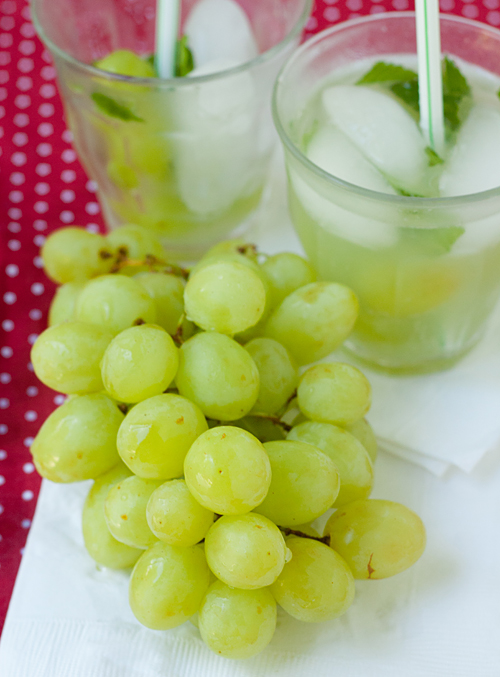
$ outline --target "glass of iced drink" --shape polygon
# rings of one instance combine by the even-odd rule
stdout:
[[[32,7],[37,31],[53,55],[67,117],[77,152],[89,175],[97,182],[106,221],[110,228],[132,222],[153,230],[178,258],[192,258],[222,237],[243,231],[260,203],[275,138],[270,105],[272,86],[279,70],[297,46],[311,7],[311,0],[185,0],[181,4],[179,77],[165,79],[155,78],[154,61],[156,0],[89,0],[74,3],[67,0],[33,0]]]
[[[322,278],[346,283],[356,291],[360,304],[360,318],[346,345],[360,360],[393,373],[425,372],[449,367],[477,343],[499,296],[500,282],[500,31],[479,23],[447,15],[441,18],[446,149],[440,156],[427,146],[419,127],[417,64],[414,13],[406,12],[378,15],[341,24],[314,37],[296,52],[278,77],[274,98],[274,119],[285,148],[288,177],[289,203],[293,222],[310,259]]]

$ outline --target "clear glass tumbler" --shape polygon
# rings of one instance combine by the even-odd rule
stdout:
[[[300,47],[285,66],[276,83],[273,101],[275,122],[285,149],[288,179],[289,204],[294,225],[306,251],[321,278],[341,282],[353,288],[360,299],[360,318],[345,348],[367,364],[395,373],[415,373],[438,370],[450,366],[476,344],[498,299],[500,286],[500,187],[469,195],[443,198],[407,197],[368,190],[334,177],[313,164],[306,156],[303,120],[308,104],[337,70],[349,68],[357,62],[391,61],[391,57],[414,58],[416,53],[415,18],[411,11],[373,16],[344,23],[317,35]],[[441,22],[443,52],[489,72],[492,78],[500,77],[500,31],[479,23],[457,17],[443,16]]]
[[[194,258],[208,246],[231,233],[241,232],[260,203],[275,138],[270,105],[272,86],[280,69],[299,43],[302,31],[311,9],[311,0],[236,0],[248,16],[260,53],[250,61],[220,72],[170,79],[136,78],[110,74],[91,65],[115,50],[124,49],[146,56],[154,52],[156,1],[149,0],[33,0],[32,9],[38,33],[53,55],[68,122],[74,136],[74,145],[87,172],[98,183],[99,195],[108,227],[134,222],[154,231],[177,258]],[[182,4],[181,31],[188,15],[197,0],[185,0]]]

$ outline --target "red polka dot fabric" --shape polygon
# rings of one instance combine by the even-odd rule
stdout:
[[[96,186],[86,176],[71,146],[71,134],[66,128],[50,56],[36,36],[26,0],[0,0],[0,218],[1,236],[0,259],[0,315],[1,327],[0,350],[0,629],[3,624],[35,507],[41,481],[32,465],[29,447],[41,423],[64,398],[37,382],[30,363],[30,348],[46,325],[47,312],[55,286],[43,274],[39,250],[49,232],[67,224],[80,224],[92,231],[103,230],[103,223],[95,194]],[[388,11],[413,9],[413,4],[407,0],[316,0],[314,11],[307,25],[306,38],[334,23],[364,15]],[[500,26],[500,0],[441,0],[441,10]]]

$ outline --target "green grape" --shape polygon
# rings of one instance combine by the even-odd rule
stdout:
[[[374,476],[372,463],[368,453],[361,443],[352,435],[346,431],[331,424],[309,421],[295,426],[288,435],[287,439],[294,440],[313,445],[325,453],[333,462],[338,470],[340,478],[340,490],[334,504],[337,507],[356,500],[367,498],[371,492]]]
[[[91,233],[82,228],[76,227],[67,227],[55,231],[49,235],[42,248],[41,253],[46,274],[54,281],[59,284],[76,281],[82,281],[108,272],[112,264],[112,251],[107,244],[106,239],[101,235]]]
[[[327,523],[325,531],[330,537],[330,546],[344,558],[356,579],[381,579],[395,575],[405,570],[415,563],[424,552],[426,540],[425,528],[420,518],[412,511],[402,504],[385,500],[367,499],[351,503],[341,508],[332,515]]]
[[[158,239],[146,229],[134,224],[128,224],[115,229],[107,235],[107,240],[114,250],[121,248],[125,248],[127,252],[127,258],[137,261],[144,261],[148,255],[163,262],[166,255],[163,247]],[[120,269],[121,274],[134,275],[142,271],[149,271],[148,265],[141,266],[131,265]]]
[[[294,291],[304,286],[316,281],[317,277],[316,273],[310,263],[302,257],[292,253],[285,252],[269,257],[263,262],[262,267],[271,283],[272,306],[274,308],[281,304],[284,299]]]
[[[238,427],[220,426],[204,432],[191,446],[184,463],[184,473],[187,486],[196,500],[207,509],[223,515],[235,515],[247,513],[262,502],[268,491],[271,481],[271,469],[268,457],[263,446],[256,437]]]
[[[351,424],[364,417],[371,405],[371,387],[369,382],[362,372],[350,365],[336,362],[319,364],[309,368],[301,377],[297,392],[299,408],[308,418],[317,421],[336,424],[341,426]]]
[[[166,330],[171,335],[175,334],[184,311],[184,299],[183,299],[185,283],[181,278],[174,275],[152,272],[147,273],[141,273],[134,278],[143,286],[151,297],[155,301],[157,313],[156,322]],[[186,321],[185,325],[193,325]]]
[[[76,316],[79,321],[97,324],[116,334],[138,323],[154,323],[156,319],[156,310],[154,301],[143,287],[134,279],[120,275],[105,275],[89,282],[81,292],[77,301],[76,310]]]
[[[198,333],[184,343],[180,350],[180,361],[176,381],[179,392],[197,404],[206,416],[217,420],[226,421],[236,420],[245,416],[252,408],[257,400],[259,388],[259,376],[257,367],[247,351],[226,335],[213,332]]]
[[[191,494],[184,480],[170,480],[157,488],[150,497],[146,512],[148,525],[155,536],[159,539],[171,545],[186,547],[194,545],[203,539],[214,520],[214,513],[200,505]]]
[[[119,459],[116,449],[116,435],[124,417],[114,401],[102,394],[81,395],[70,399],[52,413],[46,420],[40,429],[31,447],[34,462],[39,474],[51,481],[65,483],[93,479],[106,472],[118,463]]]
[[[202,638],[209,648],[218,655],[234,659],[245,659],[260,653],[270,642],[275,632],[277,616],[276,603],[271,593],[265,588],[254,590],[244,590],[232,588],[219,581],[211,585],[202,603],[199,614],[199,627]]]
[[[132,475],[115,484],[109,491],[104,503],[104,512],[107,525],[112,536],[120,542],[135,548],[146,549],[155,543],[157,539],[149,527],[146,516],[146,510],[148,502],[152,494],[160,485],[163,481],[145,479]]]
[[[286,436],[283,427],[268,419],[250,415],[237,421],[231,422],[231,424],[249,432],[262,442],[274,441],[279,440],[284,440]]]
[[[136,405],[129,411],[118,432],[117,443],[118,451],[122,459],[135,474],[146,479],[174,479],[182,476],[184,460],[189,449],[198,436],[208,429],[205,418],[197,405],[182,396],[168,393],[150,398]]]
[[[124,544],[116,540],[111,534],[106,523],[104,513],[104,502],[110,489],[117,483],[130,476],[130,470],[121,462],[113,469],[96,479],[85,501],[82,514],[82,529],[85,546],[89,554],[99,565],[114,569],[127,568],[133,566],[143,551]]]
[[[263,314],[266,300],[265,288],[260,279],[249,267],[235,262],[215,261],[190,276],[184,292],[185,310],[188,318],[203,329],[231,335],[244,330],[256,324]]]
[[[360,441],[367,451],[374,464],[377,457],[378,446],[375,434],[369,422],[365,419],[359,419],[359,420],[349,425],[345,425],[345,429]]]
[[[246,242],[242,239],[235,238],[235,239],[226,240],[218,243],[210,248],[203,256],[201,260],[204,261],[210,259],[214,259],[222,257],[228,254],[240,255],[255,261],[258,255],[256,246]]]
[[[154,78],[156,75],[154,68],[151,64],[132,51],[123,49],[121,50],[116,50],[93,64],[97,68],[115,74],[141,78]]]
[[[112,339],[112,335],[102,327],[75,321],[62,324],[48,328],[37,339],[31,351],[31,359],[36,376],[46,385],[53,389],[66,394],[97,392],[103,389],[100,367],[100,362],[108,345]]]
[[[266,499],[254,510],[283,527],[291,527],[312,521],[321,515],[332,506],[339,492],[340,482],[338,472],[332,460],[320,450],[306,443],[286,440],[265,443],[264,447],[270,459],[272,475],[271,483]]]
[[[78,297],[85,284],[84,282],[70,282],[58,287],[50,306],[48,320],[48,325],[53,326],[74,319],[74,315],[76,303]]]
[[[251,356],[258,368],[260,380],[259,394],[253,410],[257,412],[268,414],[274,414],[285,405],[294,392],[298,382],[298,372],[294,361],[285,348],[275,340],[267,338],[255,338],[244,346]]]
[[[292,553],[291,559],[285,566],[279,577],[271,587],[271,591],[279,605],[289,614],[300,621],[311,622],[321,622],[334,619],[345,613],[353,601],[355,593],[354,578],[348,566],[341,556],[324,544],[315,540],[293,536],[285,541]]]
[[[196,546],[184,548],[169,545],[160,541],[147,550],[139,559],[132,573],[129,590],[129,602],[135,616],[146,627],[157,630],[168,630],[182,624],[197,612],[211,581],[209,571],[203,550]]]
[[[113,339],[106,349],[101,365],[102,378],[106,391],[116,400],[129,403],[135,403],[164,392],[174,379],[178,366],[178,350],[169,334],[159,326],[145,324],[124,330]]]
[[[283,536],[277,526],[264,516],[253,513],[242,515],[223,516],[212,525],[205,538],[205,553],[209,567],[218,578],[231,587],[246,589],[256,589],[271,585],[281,573],[289,554]]]
[[[325,282],[318,282],[309,284],[296,290],[286,297],[279,307],[270,315],[265,328],[265,335],[276,340],[286,347],[301,366],[324,358],[340,346],[352,330],[358,314],[358,301],[352,290],[340,284]]]

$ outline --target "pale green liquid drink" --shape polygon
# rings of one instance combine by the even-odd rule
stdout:
[[[308,44],[299,53],[285,69],[277,85],[275,118],[285,143],[289,181],[289,203],[293,222],[307,253],[321,278],[343,282],[354,289],[360,301],[360,316],[353,334],[347,339],[346,348],[371,365],[397,373],[430,371],[450,366],[476,344],[499,297],[500,282],[500,174],[492,163],[493,149],[500,149],[500,77],[453,57],[472,89],[462,112],[464,120],[450,136],[443,164],[422,148],[416,135],[414,144],[402,136],[395,149],[385,154],[383,133],[368,150],[362,144],[371,138],[359,121],[363,98],[351,110],[338,103],[345,96],[347,102],[354,88],[375,91],[396,100],[386,83],[355,85],[379,60],[416,69],[416,58],[395,49],[398,36],[393,25],[389,48],[351,63],[353,51],[362,51],[360,30],[377,34],[376,23],[406,20],[406,33],[411,30],[413,17],[397,15],[353,22],[357,34],[351,53],[343,60],[334,48],[335,31],[329,31],[331,48],[322,46],[320,37],[307,55]],[[285,81],[293,75],[310,82],[313,68],[320,74],[305,96],[299,85],[292,96],[285,92]],[[388,137],[406,134],[407,119],[388,120]],[[449,31],[479,30],[459,20],[459,25],[443,31],[444,50]],[[419,133],[411,105],[402,104],[402,111]],[[376,119],[379,113],[370,100],[369,114]],[[340,40],[346,48],[348,26]],[[331,56],[339,67],[326,67]],[[408,52],[408,35],[403,35],[402,42]],[[306,99],[305,105],[298,105],[300,94]],[[379,39],[388,41],[384,30]],[[495,34],[500,51],[500,34]],[[389,109],[379,115],[393,115]],[[427,153],[425,165],[420,156]]]

